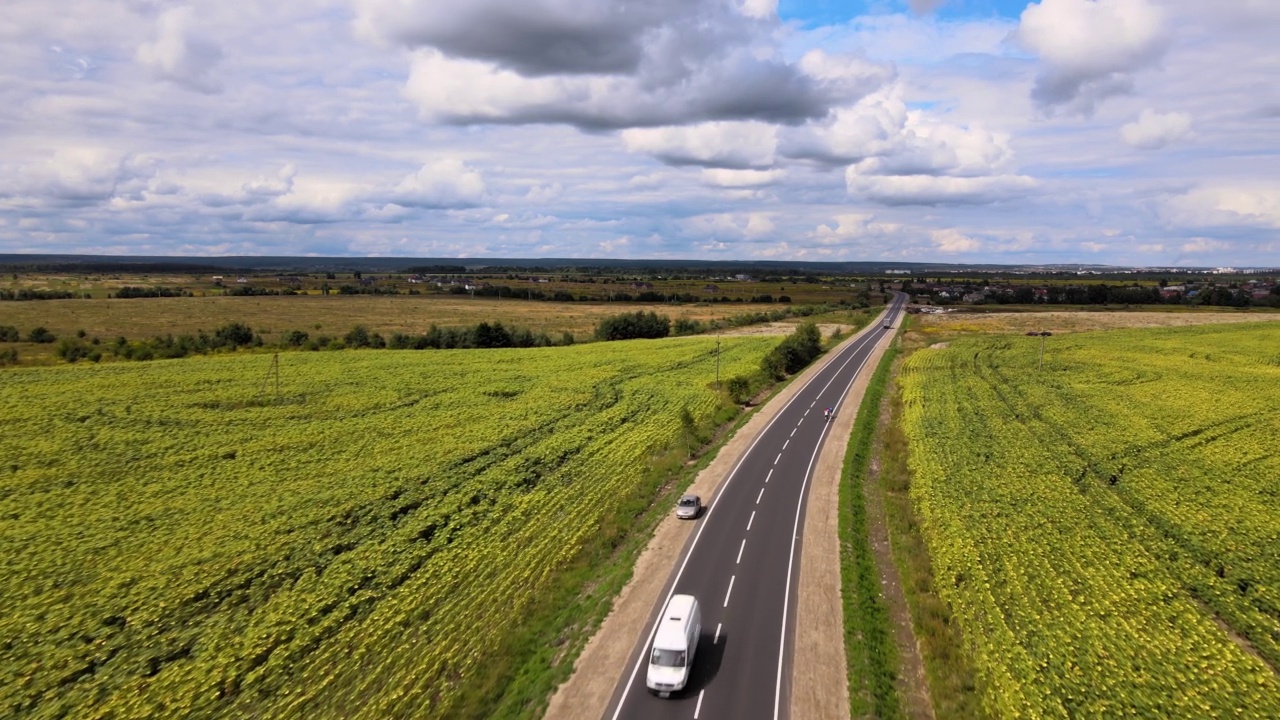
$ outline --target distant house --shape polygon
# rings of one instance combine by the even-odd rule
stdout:
[[[654,287],[652,283],[646,282],[632,282],[631,287],[635,289],[652,290]]]
[[[1036,301],[1046,301],[1048,297],[1048,288],[1033,288],[1033,295]]]
[[[752,277],[747,274],[737,274],[733,277],[739,281],[751,281]]]
[[[214,285],[221,286],[223,283],[223,276],[217,275],[219,276],[212,276],[212,281]]]
[[[713,294],[721,292],[717,285],[713,284],[709,284],[704,286],[703,291],[704,293]]]
[[[246,277],[245,276],[241,276],[237,278],[236,282],[239,284],[246,284],[248,281]]]

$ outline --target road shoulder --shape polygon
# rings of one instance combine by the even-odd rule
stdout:
[[[877,344],[842,401],[817,461],[807,497],[802,539],[795,625],[789,717],[806,720],[848,720],[850,716],[840,565],[839,522],[839,486],[852,427],[871,377],[894,336],[887,332]]]

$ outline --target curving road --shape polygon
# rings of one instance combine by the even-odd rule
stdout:
[[[884,316],[871,330],[841,348],[816,372],[762,431],[723,482],[689,542],[659,604],[653,608],[604,716],[608,720],[704,719],[777,720],[787,717],[791,625],[794,621],[796,575],[805,502],[810,476],[829,426],[823,419],[824,407],[855,413],[856,408],[841,408],[841,401],[859,373],[874,371],[866,362],[879,338],[900,322],[906,296],[896,292]],[[687,690],[665,699],[650,694],[645,687],[645,663],[659,611],[674,592],[696,595],[701,605],[703,631]]]

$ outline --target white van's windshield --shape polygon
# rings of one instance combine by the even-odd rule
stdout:
[[[667,667],[684,667],[686,664],[686,653],[682,651],[653,648],[651,659],[651,665]]]

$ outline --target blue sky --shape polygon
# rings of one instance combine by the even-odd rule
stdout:
[[[884,15],[908,13],[913,10],[907,0],[779,0],[777,7],[778,16],[784,21],[795,21],[811,27],[845,23],[855,18],[871,15]],[[929,4],[935,7],[934,13],[937,17],[948,20],[999,17],[1016,20],[1027,6],[1028,2],[1015,0],[951,0],[947,2],[934,2]]]
[[[232,4],[66,0],[57,14],[35,0],[11,0],[0,28],[0,252],[208,255],[338,255],[863,260],[1280,267],[1280,55],[1280,4],[1266,0],[1043,0],[1035,5],[998,0],[651,0],[623,5],[614,0],[245,0]]]

